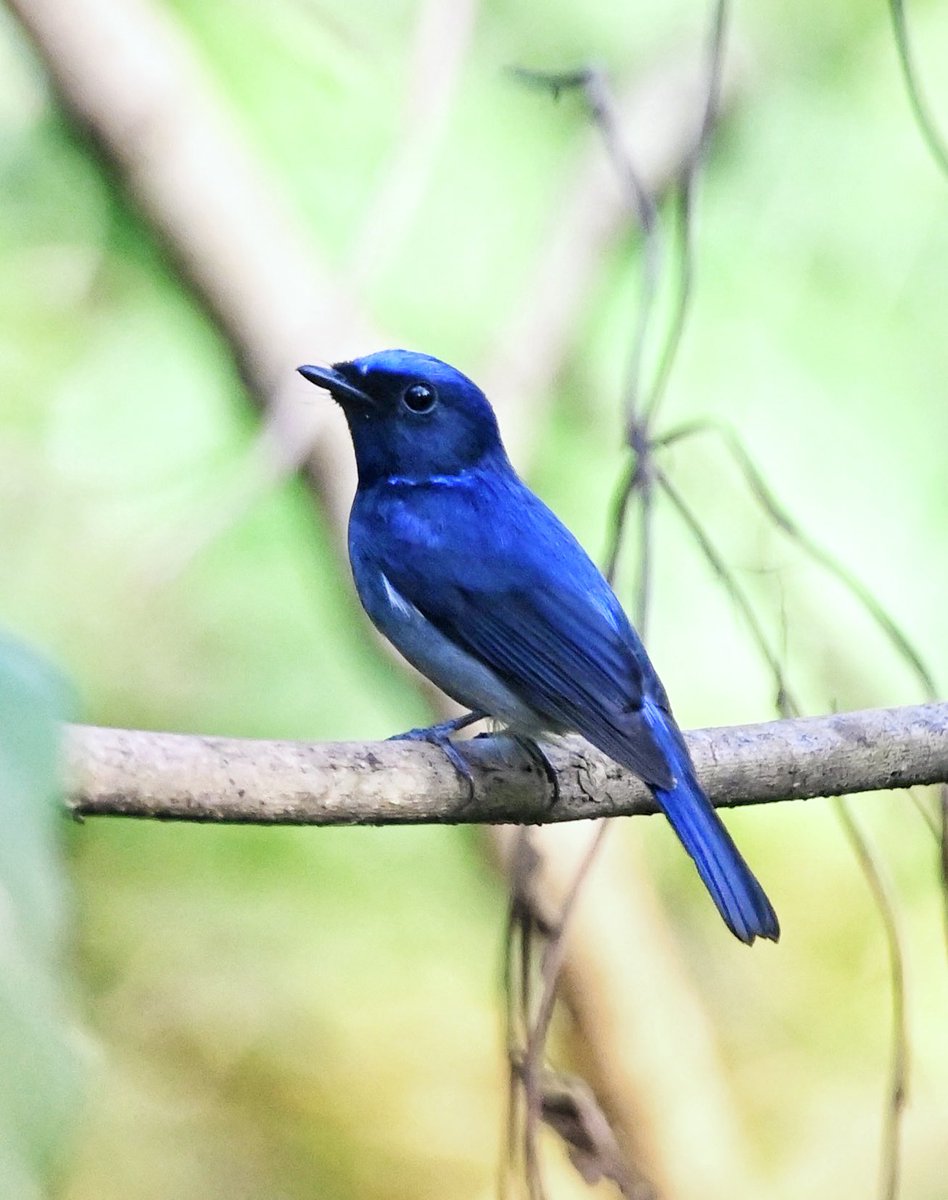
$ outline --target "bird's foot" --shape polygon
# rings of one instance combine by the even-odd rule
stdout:
[[[547,780],[550,789],[549,804],[549,810],[553,809],[559,800],[560,792],[557,771],[543,748],[536,740],[520,735],[513,735],[513,739]]]
[[[452,734],[484,718],[486,714],[476,710],[456,718],[429,727],[417,728],[392,736],[386,740],[422,741],[440,748],[468,789],[467,803],[472,804],[475,798],[475,782],[469,766],[450,739]]]

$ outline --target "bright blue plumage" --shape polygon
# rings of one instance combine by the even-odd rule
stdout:
[[[346,412],[359,468],[359,484],[350,519],[349,548],[357,589],[370,618],[413,664],[459,702],[504,721],[515,734],[532,739],[546,732],[576,731],[648,784],[692,859],[729,928],[744,942],[780,934],[774,911],[698,783],[660,680],[610,586],[571,534],[516,475],[504,451],[493,412],[480,390],[458,371],[435,359],[405,351],[387,351],[331,368],[303,367],[301,373],[333,394]]]

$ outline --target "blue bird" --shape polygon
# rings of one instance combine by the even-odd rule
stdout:
[[[434,357],[403,350],[388,350],[330,367],[300,366],[304,378],[327,390],[343,409],[351,433],[358,470],[358,487],[350,516],[349,553],[357,592],[371,620],[408,660],[447,694],[473,711],[468,717],[431,730],[462,772],[467,771],[445,734],[486,714],[507,726],[513,735],[537,749],[534,739],[545,733],[577,732],[648,785],[695,865],[727,926],[743,942],[780,936],[777,915],[701,787],[663,687],[640,640],[606,580],[570,532],[516,475],[503,447],[495,415],[483,392],[461,372]]]

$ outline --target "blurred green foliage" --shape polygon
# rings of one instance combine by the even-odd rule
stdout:
[[[75,963],[95,1063],[61,1194],[69,1200],[481,1196],[490,1192],[503,1079],[496,984],[503,901],[474,832],[443,830],[226,830],[95,822],[69,832]],[[0,621],[50,652],[76,682],[84,720],[120,725],[277,737],[376,738],[423,721],[422,702],[376,652],[306,496],[295,481],[274,490],[180,571],[162,569],[188,531],[206,526],[253,439],[254,423],[228,352],[90,146],[60,112],[10,16],[0,20],[0,518]],[[811,3],[740,10],[734,29],[742,92],[716,141],[701,193],[695,302],[666,405],[668,421],[709,414],[733,424],[792,513],[863,578],[945,678],[948,397],[948,193],[912,125],[882,7]],[[759,1179],[735,1179],[731,1196],[864,1195],[872,1188],[887,1055],[888,994],[883,940],[863,883],[826,806],[818,802],[736,815],[732,822],[775,900],[786,932],[778,955],[761,958],[728,943],[662,825],[640,822],[623,834],[644,842],[723,1044],[736,1100],[759,1154]],[[476,373],[524,304],[570,171],[588,134],[579,104],[516,88],[503,68],[603,62],[624,82],[671,52],[697,56],[705,16],[690,4],[621,6],[484,4],[434,174],[406,235],[363,300],[392,341],[423,347]],[[329,263],[344,276],[363,210],[399,137],[416,4],[178,1],[172,9],[262,159],[304,214]],[[912,676],[847,598],[764,523],[722,452],[701,442],[674,450],[669,466],[763,610],[814,709],[914,701]],[[633,238],[607,251],[541,428],[531,429],[525,471],[594,553],[605,545],[606,511],[621,466],[619,393],[636,299]],[[906,1198],[935,1200],[943,1186],[943,1106],[948,1048],[934,843],[904,798],[866,797],[859,802],[893,876],[909,949],[910,1015],[916,1059],[906,1130]],[[767,718],[774,691],[734,615],[672,515],[660,513],[653,651],[685,725]],[[27,1006],[41,1042],[32,1109],[22,1109],[22,1071],[2,1071],[0,1117],[23,1128],[23,1171],[37,1171],[72,1083],[54,975],[64,882],[53,873],[45,776],[25,784],[9,862],[24,872],[15,890],[38,926],[26,939],[37,979],[3,985],[2,1003]],[[948,13],[931,3],[912,6],[920,62],[936,109],[948,115]],[[47,715],[35,718],[36,764],[49,762]]]
[[[65,684],[46,663],[8,636],[0,634],[0,792],[4,830],[0,845],[0,1061],[3,1065],[0,1093],[0,1194],[22,1200],[43,1197],[63,1158],[62,1150],[77,1097],[78,1039],[63,976],[66,959],[66,891],[60,863],[59,828],[64,819],[53,801],[58,796],[58,727],[66,712]]]

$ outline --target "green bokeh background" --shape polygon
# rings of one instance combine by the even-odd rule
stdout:
[[[224,1198],[476,1197],[491,1194],[503,1092],[497,968],[505,900],[475,831],[205,829],[100,821],[62,831],[66,926],[59,958],[67,996],[60,1031],[85,1082],[50,1193],[72,1200]],[[229,352],[85,140],[61,113],[18,26],[0,12],[0,562],[0,622],[47,653],[71,678],[82,718],[95,723],[262,737],[377,738],[424,720],[423,701],[375,648],[301,484],[276,487],[170,578],[154,564],[210,515],[251,446],[256,426]],[[912,122],[883,5],[742,5],[732,30],[742,87],[716,141],[701,192],[695,301],[666,404],[669,422],[706,415],[730,422],[794,517],[859,575],[905,629],[941,682],[947,677],[948,193]],[[725,939],[680,853],[657,821],[622,833],[641,841],[722,1044],[735,1104],[757,1150],[756,1178],[734,1178],[732,1197],[872,1194],[887,1061],[889,987],[883,937],[863,881],[826,803],[739,814],[732,822],[780,909],[785,939],[764,964]],[[362,300],[379,328],[477,373],[524,302],[570,172],[589,134],[580,105],[515,87],[504,68],[602,62],[624,83],[669,53],[699,54],[706,16],[694,5],[537,4],[482,4],[436,169],[407,233]],[[179,1],[170,7],[263,163],[303,215],[332,269],[344,277],[362,216],[400,132],[418,4]],[[912,675],[846,595],[767,526],[720,448],[699,442],[670,453],[668,464],[776,634],[812,711],[920,700]],[[636,298],[634,237],[611,246],[519,466],[596,555],[605,547],[608,503],[621,470],[621,384]],[[905,1126],[905,1198],[943,1197],[948,1031],[935,842],[904,796],[858,800],[893,886],[909,953],[909,1016],[916,1059]],[[768,718],[774,691],[734,613],[672,514],[659,512],[653,652],[685,726]],[[926,2],[911,12],[919,64],[935,109],[948,119],[948,11]],[[556,1195],[584,1194],[564,1167],[555,1176]]]

